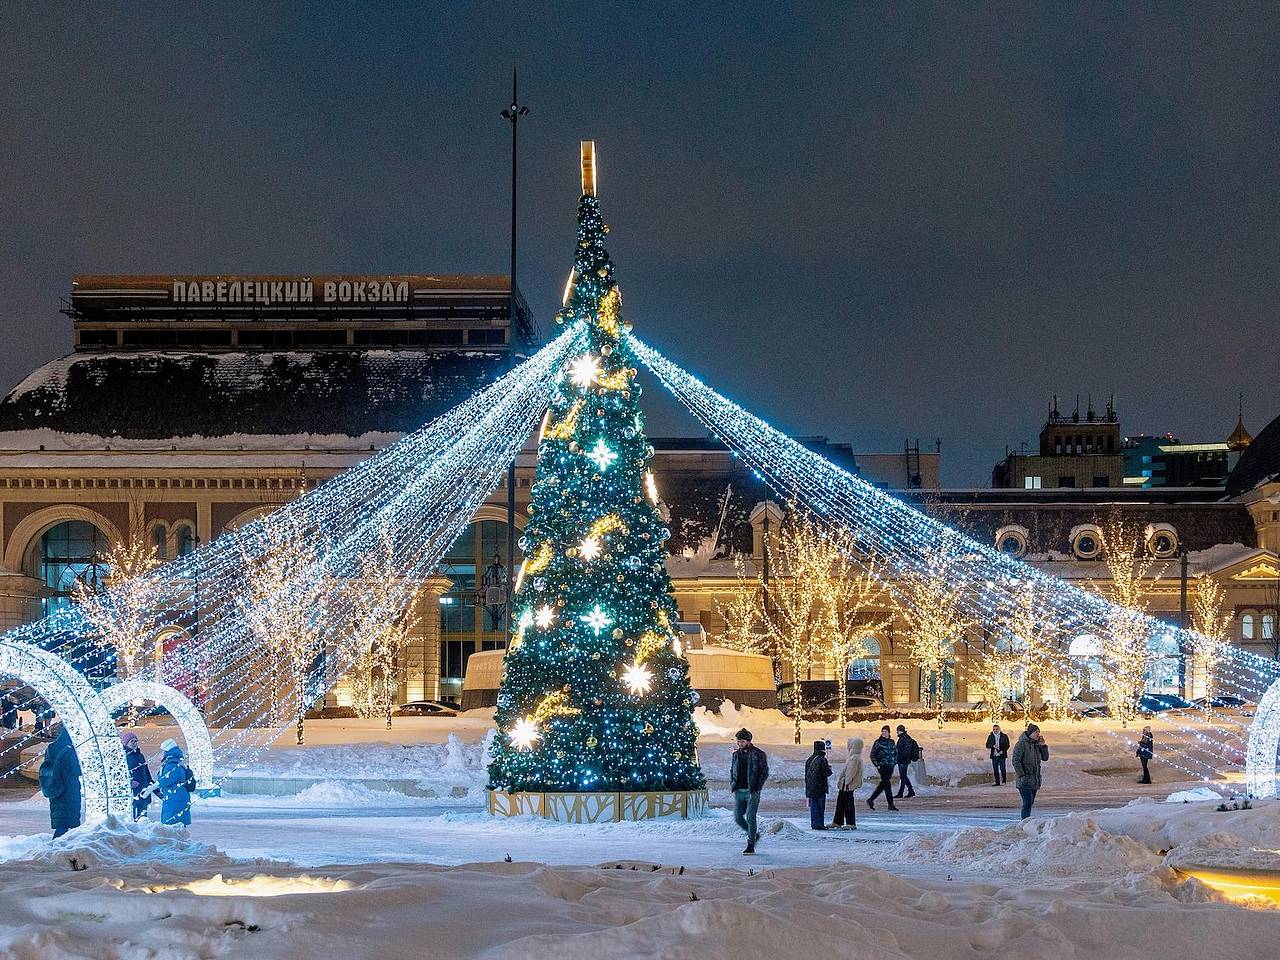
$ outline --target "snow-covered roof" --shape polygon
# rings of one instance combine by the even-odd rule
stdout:
[[[319,352],[162,352],[72,354],[41,366],[0,401],[0,434],[43,429],[60,434],[96,438],[182,441],[199,439],[205,449],[209,439],[232,435],[317,436],[362,437],[371,433],[398,434],[414,429],[495,379],[503,371],[508,355],[500,351],[371,350]],[[0,448],[15,449],[16,439],[0,440]]]

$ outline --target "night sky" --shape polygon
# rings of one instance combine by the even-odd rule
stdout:
[[[1280,207],[1280,5],[1011,5],[972,10],[965,4],[725,4],[720,12],[685,4],[419,4],[5,4],[0,13],[0,374],[4,389],[71,346],[70,321],[57,312],[74,272],[309,273],[506,272],[509,128],[500,118],[515,61],[531,114],[522,125],[521,286],[546,330],[572,259],[578,139],[595,138],[600,152],[600,190],[629,316],[648,340],[784,430],[851,441],[857,450],[901,450],[905,437],[943,440],[944,483],[985,486],[1006,445],[1035,440],[1051,395],[1115,397],[1123,430],[1225,440],[1244,390],[1246,424],[1256,433],[1280,408],[1276,358]],[[653,417],[651,433],[695,432],[668,412]]]

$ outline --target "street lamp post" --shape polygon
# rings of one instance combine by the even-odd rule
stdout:
[[[518,103],[517,72],[513,66],[511,105],[499,115],[510,123],[511,129],[510,282],[509,312],[508,323],[508,354],[511,368],[515,367],[516,301],[517,230],[517,165],[518,121],[529,113],[528,108]],[[510,634],[512,618],[515,540],[516,490],[516,465],[514,456],[507,472],[507,521],[505,611],[505,633]]]

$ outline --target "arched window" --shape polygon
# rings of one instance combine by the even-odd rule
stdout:
[[[108,570],[105,558],[110,548],[106,536],[92,524],[85,521],[71,520],[58,524],[47,531],[41,539],[40,568],[42,581],[52,593],[43,599],[44,613],[49,614],[71,603],[76,583],[81,582],[96,590]]]
[[[41,600],[46,615],[73,604],[77,584],[81,583],[94,590],[98,589],[109,570],[105,558],[110,548],[107,538],[97,527],[87,521],[71,520],[60,523],[46,531],[40,542],[40,575],[50,593]],[[95,638],[86,637],[75,643],[63,654],[79,672],[96,684],[106,683],[113,679],[116,671],[114,652]]]
[[[151,530],[151,539],[155,557],[162,561],[168,559],[168,540],[166,527],[161,523],[156,523]]]
[[[1102,646],[1099,638],[1092,634],[1081,634],[1072,639],[1068,648],[1068,655],[1074,662],[1084,690],[1099,691],[1103,689],[1104,676],[1101,662]]]
[[[1169,632],[1162,632],[1151,636],[1148,641],[1148,650],[1150,655],[1146,679],[1146,690],[1151,693],[1172,694],[1180,694],[1182,685],[1182,654],[1175,636]]]
[[[1242,640],[1247,641],[1255,639],[1256,629],[1256,614],[1252,612],[1244,612],[1241,617],[1241,634]]]
[[[1262,614],[1261,621],[1261,639],[1269,641],[1274,640],[1276,635],[1276,613],[1269,611]]]
[[[180,557],[186,556],[195,550],[196,542],[194,531],[190,525],[182,524],[177,527],[175,538],[175,556]]]
[[[441,634],[440,651],[440,688],[442,696],[457,698],[461,695],[462,682],[470,655],[478,650],[502,649],[506,646],[504,593],[506,584],[506,523],[498,520],[479,520],[467,526],[446,553],[440,564],[440,573],[451,580],[451,588],[440,599]],[[521,558],[517,551],[516,559],[517,571]]]
[[[850,660],[848,671],[848,677],[849,681],[872,680],[877,680],[881,679],[880,666],[880,659],[881,647],[878,639],[873,636],[868,636],[863,640],[868,652],[866,657]]]

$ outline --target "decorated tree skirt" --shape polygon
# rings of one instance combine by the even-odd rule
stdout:
[[[487,791],[489,813],[494,816],[534,815],[561,822],[589,823],[642,820],[663,817],[696,817],[702,815],[707,805],[707,791],[702,789],[671,791],[601,792],[519,792]]]

